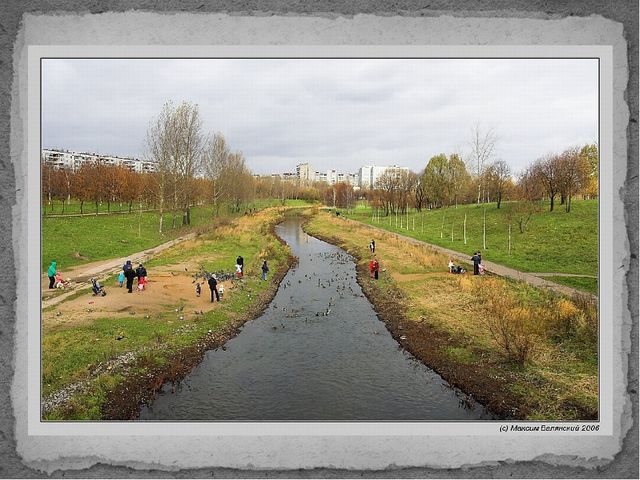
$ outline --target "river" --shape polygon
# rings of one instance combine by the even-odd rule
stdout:
[[[289,246],[300,261],[285,276],[274,299],[260,317],[245,324],[240,334],[227,342],[225,347],[207,352],[203,360],[172,392],[171,384],[165,385],[155,401],[141,410],[140,420],[370,420],[476,420],[494,418],[480,404],[468,408],[461,396],[438,375],[401,348],[391,336],[356,282],[356,270],[353,258],[337,247],[308,235],[301,230],[301,218],[290,218],[276,227],[276,232]]]

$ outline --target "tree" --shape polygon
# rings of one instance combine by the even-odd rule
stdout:
[[[590,164],[585,156],[580,155],[580,150],[575,146],[564,151],[558,158],[558,184],[561,195],[565,202],[565,209],[568,214],[571,209],[571,203],[572,197],[586,186],[589,176]]]
[[[588,198],[594,198],[598,196],[599,188],[599,156],[598,147],[595,143],[593,144],[585,145],[580,151],[580,155],[588,165],[588,177],[583,188],[583,194]]]
[[[210,198],[214,206],[214,215],[219,215],[219,202],[224,193],[223,189],[224,185],[221,181],[221,177],[224,169],[228,164],[230,152],[225,138],[219,131],[208,141],[204,151],[202,164],[204,173],[210,182]]]
[[[469,180],[469,175],[464,163],[458,154],[454,153],[449,156],[447,166],[447,185],[449,200],[449,204],[453,204],[457,207],[459,197]]]
[[[478,122],[472,130],[471,151],[471,160],[475,168],[476,177],[478,181],[477,204],[479,206],[483,196],[484,182],[482,181],[486,165],[493,155],[497,138],[490,127],[485,133],[482,130]]]
[[[503,196],[511,178],[511,170],[508,164],[502,160],[497,160],[490,165],[487,170],[487,182],[489,187],[496,196],[497,206],[498,210],[500,208]]]
[[[554,205],[554,200],[560,189],[560,157],[549,154],[544,157],[536,161],[533,166],[533,170],[534,174],[539,181],[548,197],[550,200],[550,211],[553,211]]]
[[[437,207],[443,206],[450,190],[449,181],[448,160],[446,154],[439,154],[430,159],[424,171],[424,180],[426,187],[427,196],[432,204]]]

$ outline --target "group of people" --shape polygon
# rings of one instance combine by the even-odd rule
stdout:
[[[484,274],[484,268],[482,262],[481,252],[477,251],[473,255],[470,260],[473,262],[474,275],[480,275]],[[466,269],[459,265],[456,265],[450,257],[448,265],[449,272],[456,274],[466,273]]]
[[[222,283],[218,288],[218,280],[216,274],[212,273],[208,276],[207,282],[211,295],[211,302],[217,301],[220,302],[224,292],[224,286]],[[244,258],[240,255],[236,258],[236,262],[235,266],[236,270],[235,274],[238,279],[243,278],[244,272]],[[262,280],[266,281],[269,268],[266,260],[264,260],[261,268],[262,272]],[[197,298],[201,296],[202,290],[201,283],[197,282],[195,289]]]
[[[370,278],[379,279],[379,273],[380,267],[378,259],[375,255],[375,251],[376,247],[375,239],[372,239],[369,245],[369,249],[373,257],[372,258],[369,263]]]
[[[122,287],[126,282],[126,286],[128,293],[132,293],[134,279],[137,279],[137,287],[138,291],[142,291],[146,289],[147,283],[147,269],[141,264],[134,270],[131,260],[127,260],[123,266],[118,278],[119,286]]]

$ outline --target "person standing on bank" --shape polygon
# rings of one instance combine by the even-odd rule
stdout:
[[[374,278],[377,280],[379,276],[379,263],[376,257],[374,257],[373,264]]]
[[[49,280],[49,289],[54,289],[55,287],[55,277],[57,272],[56,265],[57,267],[57,262],[52,260],[51,264],[48,269],[47,273]]]
[[[208,284],[211,291],[211,302],[215,301],[214,300],[214,293],[216,298],[218,302],[220,301],[218,292],[217,287],[217,281],[216,277],[213,273],[208,280]]]
[[[127,262],[129,263],[124,266],[128,265],[128,268],[124,270],[124,274],[126,279],[126,286],[128,293],[132,293],[133,282],[136,277],[136,273],[134,269],[132,268],[131,263],[130,261]]]
[[[265,281],[266,281],[267,277],[267,273],[269,272],[269,268],[265,259],[261,268],[262,270],[262,280]]]
[[[372,254],[375,254],[375,241],[376,240],[372,239],[369,246]]]
[[[240,271],[243,277],[244,261],[243,256],[239,255],[236,260],[236,264],[240,266]]]
[[[474,275],[479,275],[479,265],[481,261],[481,256],[480,258],[479,252],[474,252],[474,255],[470,258],[473,262]]]

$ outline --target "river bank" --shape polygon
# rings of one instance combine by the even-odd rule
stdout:
[[[109,293],[107,297],[80,296],[57,305],[55,310],[43,312],[42,342],[43,416],[45,420],[120,420],[136,418],[141,403],[149,402],[165,381],[179,381],[197,364],[208,349],[223,347],[227,340],[237,334],[241,325],[260,314],[278,290],[279,283],[295,261],[286,245],[274,234],[274,228],[288,209],[271,209],[233,221],[210,233],[168,249],[146,263],[150,278],[148,292],[128,294],[107,282]],[[239,252],[245,257],[245,276],[243,280],[225,281],[225,293],[222,303],[209,303],[209,288],[204,284],[202,297],[195,297],[193,273],[201,269],[208,271],[230,271]],[[268,259],[272,270],[269,282],[260,281],[260,266],[263,258]]]
[[[535,354],[523,367],[507,360],[486,328],[493,313],[480,292],[484,289],[511,288],[526,306],[540,312],[558,305],[570,305],[569,301],[545,292],[496,278],[452,275],[446,272],[447,258],[434,251],[402,241],[387,234],[376,237],[376,250],[382,269],[379,281],[371,280],[368,269],[370,230],[324,213],[307,221],[304,228],[306,232],[342,248],[357,259],[358,282],[389,331],[399,344],[453,385],[466,393],[468,403],[479,401],[495,414],[506,419],[584,420],[597,418],[597,356],[595,340],[574,341],[570,338],[550,338],[542,328],[534,334],[538,345]]]

